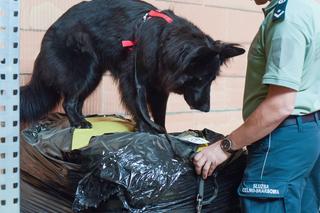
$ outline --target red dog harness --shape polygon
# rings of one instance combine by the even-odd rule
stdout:
[[[125,47],[132,47],[136,45],[136,42],[135,41],[125,40],[123,41],[122,42],[122,46]]]
[[[156,10],[152,10],[150,11],[144,15],[143,20],[144,22],[152,18],[153,17],[158,17],[163,19],[168,23],[172,23],[173,21],[173,19],[160,11]],[[130,49],[138,43],[136,41],[124,40],[122,42],[122,47],[128,48]]]
[[[172,23],[173,21],[173,19],[160,11],[156,10],[158,11],[154,10],[149,11],[144,17],[143,16],[144,21],[149,19],[153,17],[158,17],[163,19],[168,23]]]

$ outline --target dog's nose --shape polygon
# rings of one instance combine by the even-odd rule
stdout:
[[[209,112],[210,110],[210,105],[205,104],[205,105],[194,107],[195,106],[190,106],[190,109],[194,110],[194,109],[204,112]]]
[[[210,110],[210,106],[209,105],[206,105],[202,106],[199,110],[203,112],[209,112]]]

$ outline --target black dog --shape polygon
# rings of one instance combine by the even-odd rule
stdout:
[[[118,82],[123,104],[133,117],[140,131],[152,131],[155,127],[159,132],[165,125],[165,117],[167,100],[170,92],[182,94],[190,107],[206,112],[210,110],[210,91],[211,83],[218,75],[220,67],[227,59],[244,53],[243,49],[234,44],[229,44],[215,41],[191,23],[168,10],[160,12],[150,4],[136,0],[93,0],[75,5],[57,20],[47,31],[42,41],[41,50],[35,62],[33,75],[29,84],[21,88],[21,120],[30,122],[39,118],[50,111],[63,99],[63,106],[72,126],[83,128],[90,128],[91,124],[85,120],[82,111],[84,101],[97,86],[106,70],[110,71],[112,75]],[[148,106],[156,125],[150,121]]]

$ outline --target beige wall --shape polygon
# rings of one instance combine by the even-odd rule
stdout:
[[[246,64],[246,54],[233,59],[227,66],[223,66],[221,76],[213,83],[211,99],[211,112],[205,113],[190,110],[181,96],[172,94],[169,99],[167,114],[167,129],[170,131],[180,131],[188,129],[197,129],[208,128],[226,134],[241,123],[241,111],[244,80]],[[249,0],[150,0],[146,1],[162,9],[173,9],[175,13],[188,19],[194,23],[216,40],[220,40],[238,43],[247,49],[263,17],[261,9]],[[72,5],[81,2],[78,0],[21,0],[22,4],[21,17],[21,83],[24,84],[29,80],[32,72],[33,63],[39,51],[41,40],[46,29],[64,12]],[[119,100],[119,95],[116,87],[108,75],[105,75],[102,82],[96,90],[86,102],[84,110],[86,114],[95,114],[124,113]]]

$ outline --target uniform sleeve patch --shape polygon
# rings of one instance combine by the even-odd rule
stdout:
[[[238,193],[240,196],[249,197],[273,198],[277,198],[284,197],[287,192],[288,184],[286,183],[258,181],[256,182],[252,181],[245,181],[243,182],[242,182],[238,189]]]

